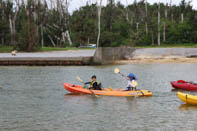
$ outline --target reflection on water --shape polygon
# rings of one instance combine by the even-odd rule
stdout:
[[[73,130],[78,131],[112,131],[145,130],[149,131],[172,130],[193,130],[197,129],[196,123],[197,119],[196,115],[197,111],[195,106],[182,105],[182,103],[178,98],[175,91],[171,91],[170,81],[179,79],[190,80],[196,80],[197,66],[194,64],[135,64],[131,65],[119,65],[118,67],[122,73],[126,75],[131,72],[137,75],[139,84],[138,89],[146,89],[153,92],[153,97],[114,97],[102,96],[98,98],[91,95],[72,94],[66,91],[63,86],[63,82],[66,82],[74,84],[81,84],[76,78],[77,74],[85,81],[90,81],[90,77],[93,75],[97,75],[98,80],[103,83],[103,87],[111,87],[115,89],[122,88],[126,88],[128,82],[118,74],[114,74],[113,70],[118,65],[108,66],[77,66],[55,67],[0,67],[0,83],[3,87],[0,91],[0,130],[4,131],[17,130],[15,131],[32,130],[60,130],[69,131]]]
[[[82,95],[84,94],[76,93],[68,93],[64,94],[65,98],[67,96],[75,96]]]
[[[180,110],[183,111],[193,110],[197,110],[197,105],[193,105],[185,104],[181,104],[179,107]]]
[[[175,88],[171,89],[172,92],[182,91],[184,90],[178,89],[173,89]]]

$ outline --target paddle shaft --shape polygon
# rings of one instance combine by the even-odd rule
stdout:
[[[128,78],[123,74],[120,72],[119,73],[120,75],[126,79]]]
[[[117,73],[121,75],[121,76],[126,78],[126,76],[120,72],[119,68],[115,68],[114,71],[116,73],[117,75]]]
[[[86,85],[84,81],[78,76],[77,75],[77,79],[85,85]],[[95,93],[89,88],[88,88],[93,95],[97,97],[97,95],[95,95]]]

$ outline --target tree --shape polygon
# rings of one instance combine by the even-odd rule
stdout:
[[[145,5],[146,15],[146,20],[145,24],[146,28],[145,27],[146,33],[147,36],[148,34],[148,5],[147,0],[146,1]]]
[[[185,0],[182,0],[180,4],[181,16],[181,23],[183,23],[184,19],[184,14],[186,6],[186,4]]]
[[[158,4],[158,46],[160,46],[160,1]]]
[[[166,3],[165,9],[164,13],[165,11],[164,16],[163,29],[163,42],[166,42],[166,26],[167,22],[168,10],[168,4]]]
[[[81,45],[86,45],[90,43],[96,43],[97,47],[118,46],[153,45],[157,44],[158,45],[164,44],[185,43],[197,43],[197,11],[192,8],[191,3],[184,0],[178,5],[167,4],[161,3],[154,3],[153,5],[149,4],[147,0],[136,0],[132,3],[128,5],[128,0],[126,0],[127,4],[126,8],[121,2],[115,2],[115,0],[108,0],[107,6],[101,6],[102,0],[97,0],[97,3],[87,2],[87,4],[74,11],[69,13],[68,10],[69,4],[71,0],[28,0],[0,0],[0,44],[9,45],[13,45],[17,50],[30,51],[37,50],[41,47],[48,46],[59,46],[57,47],[73,46],[77,47]]]
[[[174,18],[173,11],[172,0],[170,0],[170,13],[171,21],[172,23]]]
[[[97,49],[99,46],[100,35],[101,29],[100,25],[101,19],[101,14],[102,4],[102,0],[99,1],[101,2],[98,1],[97,9],[98,7],[97,11],[98,9],[98,30],[97,43]]]
[[[58,27],[59,31],[59,36],[57,38],[60,48],[62,45],[62,41],[64,41],[65,43],[64,37],[66,37],[69,43],[69,45],[72,45],[72,41],[71,40],[69,31],[68,26],[68,4],[69,6],[68,0],[57,0],[57,8],[59,15],[59,25],[55,25]]]

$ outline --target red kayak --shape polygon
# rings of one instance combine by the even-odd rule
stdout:
[[[197,91],[197,84],[191,83],[193,82],[188,82],[183,80],[179,80],[177,81],[171,81],[171,84],[173,88],[177,89],[181,89],[191,91]]]

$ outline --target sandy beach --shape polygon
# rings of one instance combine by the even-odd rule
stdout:
[[[197,58],[139,58],[139,59],[123,60],[115,61],[114,64],[128,64],[130,63],[139,64],[137,63],[141,64],[139,63],[146,64],[160,64],[164,63],[162,64],[169,63],[197,63]]]

